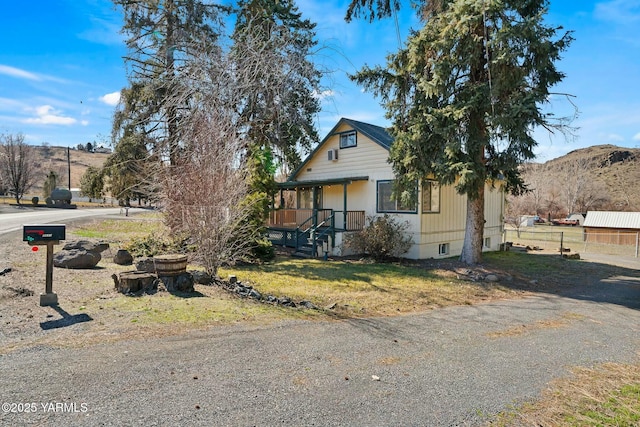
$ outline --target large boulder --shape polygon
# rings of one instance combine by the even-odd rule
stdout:
[[[53,260],[54,266],[61,268],[80,269],[87,269],[94,268],[101,259],[101,253],[109,248],[109,244],[102,242],[95,242],[84,240],[70,241],[64,245],[63,249],[55,254]]]
[[[69,250],[63,250],[55,254],[53,261],[55,267],[74,269],[89,269],[95,267],[101,259],[100,253],[95,253],[80,249],[73,249]]]

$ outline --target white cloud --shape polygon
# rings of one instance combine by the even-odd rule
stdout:
[[[636,0],[612,0],[610,1],[597,3],[595,7],[595,17],[600,20],[623,24],[629,24],[640,21],[640,3]]]
[[[109,93],[99,98],[100,101],[106,104],[111,106],[115,106],[119,103],[121,95],[121,91],[117,91],[115,92]]]
[[[39,76],[33,73],[18,68],[0,64],[0,74],[2,74],[18,78],[23,79],[38,81],[43,80]]]
[[[635,134],[632,139],[635,141],[640,141],[640,132],[636,134]]]
[[[87,120],[82,120],[80,123],[82,124],[80,125],[87,126],[89,125],[89,121]]]
[[[59,112],[55,111],[53,107],[49,105],[43,105],[35,109],[36,117],[23,120],[24,123],[33,124],[42,124],[71,125],[77,122],[77,120],[71,117],[67,117],[60,114]]]
[[[609,133],[611,134],[603,135],[603,137],[604,139],[609,142],[623,142],[625,138],[620,135],[615,133]]]

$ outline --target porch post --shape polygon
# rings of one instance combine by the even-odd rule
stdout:
[[[348,229],[347,224],[347,182],[343,183],[343,227],[345,231]]]
[[[318,188],[319,187],[316,186],[312,187],[312,208],[313,220],[313,224],[314,230],[317,225],[317,209],[318,211],[317,194]]]
[[[280,191],[280,207],[281,209],[285,207],[284,204],[284,189],[281,188]]]

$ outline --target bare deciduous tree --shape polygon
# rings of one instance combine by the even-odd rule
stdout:
[[[234,129],[209,112],[204,112],[197,117],[192,117],[191,135],[195,142],[182,154],[190,160],[166,168],[164,172],[164,200],[167,223],[174,234],[187,236],[195,246],[195,260],[205,267],[209,274],[215,275],[221,265],[244,259],[251,249],[251,243],[255,241],[255,228],[249,226],[245,220],[250,211],[242,206],[247,194],[247,175],[237,162],[241,141],[234,137]]]
[[[38,176],[38,166],[35,162],[35,154],[33,148],[24,142],[24,136],[21,134],[4,134],[0,136],[0,181],[2,181],[10,194],[14,196],[18,205],[24,194],[32,188]]]

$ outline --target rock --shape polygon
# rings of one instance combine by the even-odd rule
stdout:
[[[318,308],[317,306],[309,301],[304,300],[299,302],[299,305],[309,309],[317,310]]]
[[[324,308],[327,310],[334,310],[337,306],[337,302],[336,304],[335,302],[331,304]]]
[[[9,268],[6,268],[1,271],[0,272],[0,276],[2,276],[12,271],[12,268],[8,267]]]
[[[253,298],[257,300],[261,300],[262,298],[262,294],[254,289],[251,289],[249,292],[248,296]]]
[[[373,375],[371,376],[373,381],[380,381],[380,377],[376,375]]]
[[[81,249],[72,249],[68,250],[62,250],[54,255],[53,263],[55,267],[74,269],[89,269],[95,267],[101,259],[100,253],[91,252]]]
[[[563,258],[575,260],[579,260],[581,259],[579,253],[575,253],[573,254],[563,254]]]
[[[212,277],[208,274],[206,272],[197,270],[192,270],[194,271],[189,271],[193,278],[195,283],[203,285],[211,285],[213,282],[213,277]]]
[[[54,255],[54,266],[61,268],[82,269],[87,269],[94,268],[101,259],[101,253],[109,248],[109,244],[102,242],[94,242],[86,240],[79,240],[69,242],[63,246],[63,249]]]
[[[131,265],[133,262],[133,257],[128,251],[123,249],[119,249],[114,257],[113,261],[115,264],[122,265]]]
[[[278,304],[283,306],[288,307],[295,308],[297,305],[289,298],[285,297],[283,298],[279,298],[278,300]]]
[[[155,272],[155,266],[154,262],[152,258],[140,258],[136,263],[136,270],[142,272],[156,273]]]
[[[235,284],[237,281],[237,277],[234,275],[230,275],[229,278],[229,283],[231,284]]]
[[[497,282],[499,281],[499,277],[497,275],[493,274],[488,274],[484,279],[484,281],[489,282]]]
[[[67,243],[63,246],[62,250],[84,250],[88,252],[95,253],[99,254],[109,248],[109,244],[104,242],[94,242],[86,240],[79,240],[73,241]]]

